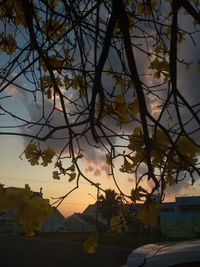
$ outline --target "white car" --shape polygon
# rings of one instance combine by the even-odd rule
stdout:
[[[163,267],[187,267],[185,266],[194,267],[200,267],[200,240],[187,240],[189,241],[177,242],[172,242],[162,243],[150,244],[142,246],[136,249],[131,253],[129,255],[127,259],[127,263],[124,267]]]

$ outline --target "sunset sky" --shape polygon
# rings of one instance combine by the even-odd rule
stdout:
[[[33,191],[40,191],[40,186],[42,189],[44,198],[49,198],[53,204],[51,197],[57,197],[65,194],[76,185],[73,182],[69,183],[67,178],[64,177],[60,180],[54,180],[52,177],[52,172],[54,169],[53,163],[50,167],[36,166],[31,166],[27,161],[23,155],[23,161],[19,157],[23,150],[23,145],[22,138],[10,136],[0,136],[0,148],[1,152],[0,161],[0,183],[4,184],[6,188],[10,186],[20,187],[24,187],[25,183],[29,185]],[[90,185],[87,181],[82,180],[78,189],[77,189],[68,196],[59,207],[59,209],[65,217],[76,212],[82,212],[89,204],[93,204],[95,201],[97,191],[95,187]],[[185,181],[183,184],[172,186],[166,198],[166,201],[174,201],[174,194],[181,195],[198,195],[200,191],[200,182],[196,182],[193,187]],[[99,172],[100,165],[95,167],[93,164],[88,163],[85,167],[87,170],[90,166],[90,179],[93,176],[95,182],[99,182],[104,189],[111,188],[117,189],[116,188],[112,179],[103,172],[99,175],[94,175],[95,171]],[[129,194],[131,190],[133,182],[131,175],[127,175],[127,178],[122,177],[118,179],[119,184],[125,193]]]
[[[23,154],[22,159],[18,158],[23,151],[23,142],[21,137],[7,136],[0,136],[0,148],[1,152],[0,161],[0,183],[4,184],[6,188],[10,186],[20,187],[24,187],[25,183],[29,185],[33,191],[40,191],[40,187],[42,187],[43,197],[51,199],[50,203],[54,203],[54,200],[50,198],[61,196],[67,193],[72,188],[76,185],[73,182],[69,183],[67,177],[64,177],[59,180],[54,180],[52,177],[52,171],[55,169],[53,164],[47,167],[39,166],[31,166]],[[78,189],[77,189],[68,196],[59,207],[59,209],[65,217],[75,212],[81,212],[90,204],[94,203],[96,198],[97,192],[96,188],[84,180],[82,180]],[[116,189],[112,180],[105,172],[100,172],[100,167],[101,163],[95,167],[93,163],[86,162],[88,163],[84,163],[86,171],[90,173],[89,177],[102,185],[100,186],[105,189],[110,188]],[[120,186],[126,193],[130,193],[131,187],[131,181],[128,179],[118,179]]]

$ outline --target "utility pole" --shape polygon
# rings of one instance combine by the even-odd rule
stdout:
[[[91,185],[95,186],[97,188],[96,201],[96,205],[95,203],[96,207],[96,230],[98,230],[99,225],[98,221],[99,213],[99,197],[100,187],[99,189],[100,183],[92,183]],[[90,193],[88,194],[91,195],[93,197]]]
[[[98,222],[99,212],[99,194],[100,188],[99,190],[100,183],[96,183],[97,191],[97,195],[96,199],[97,197],[96,206],[96,227],[97,231],[99,227],[99,220]]]

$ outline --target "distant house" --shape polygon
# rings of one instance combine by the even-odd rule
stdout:
[[[22,230],[20,225],[16,220],[14,216],[15,216],[16,210],[15,212],[14,209],[9,212],[0,212],[0,232],[3,233],[20,233]]]
[[[160,215],[160,226],[162,234],[168,237],[175,237],[173,238],[181,237],[185,237],[190,238],[200,236],[200,196],[190,196],[186,197],[176,197],[175,202],[162,202],[162,209]],[[138,231],[142,230],[141,223],[134,215],[143,207],[143,204],[138,203],[129,205],[129,213],[132,217],[133,225],[128,226],[128,230],[133,230]]]
[[[47,218],[43,224],[41,229],[40,232],[54,232],[61,231],[63,229],[65,221],[65,218],[60,212],[57,208],[53,207],[53,209],[51,215]]]
[[[187,197],[176,197],[176,201],[172,203],[171,204],[171,210],[169,209],[163,209],[160,215],[161,228],[161,232],[166,236],[171,237],[185,237],[190,238],[198,236],[200,236],[200,197],[198,196],[189,196]],[[165,208],[165,202],[164,204],[163,202],[164,206]]]
[[[95,230],[95,224],[91,222],[90,222],[85,218],[82,217],[80,213],[76,213],[66,218],[64,226],[66,227],[64,228],[69,230],[67,231],[74,232],[94,232]]]
[[[188,197],[176,197],[176,209],[177,211],[190,212],[200,212],[200,196],[190,196]]]

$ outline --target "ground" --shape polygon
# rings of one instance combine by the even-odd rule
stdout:
[[[118,267],[126,262],[126,259],[131,250],[122,248],[104,246],[100,246],[97,250],[96,254],[92,255],[89,255],[84,252],[81,243],[71,243],[67,241],[31,238],[9,235],[4,234],[0,236],[1,267],[19,266],[22,267],[58,267],[93,267]]]

